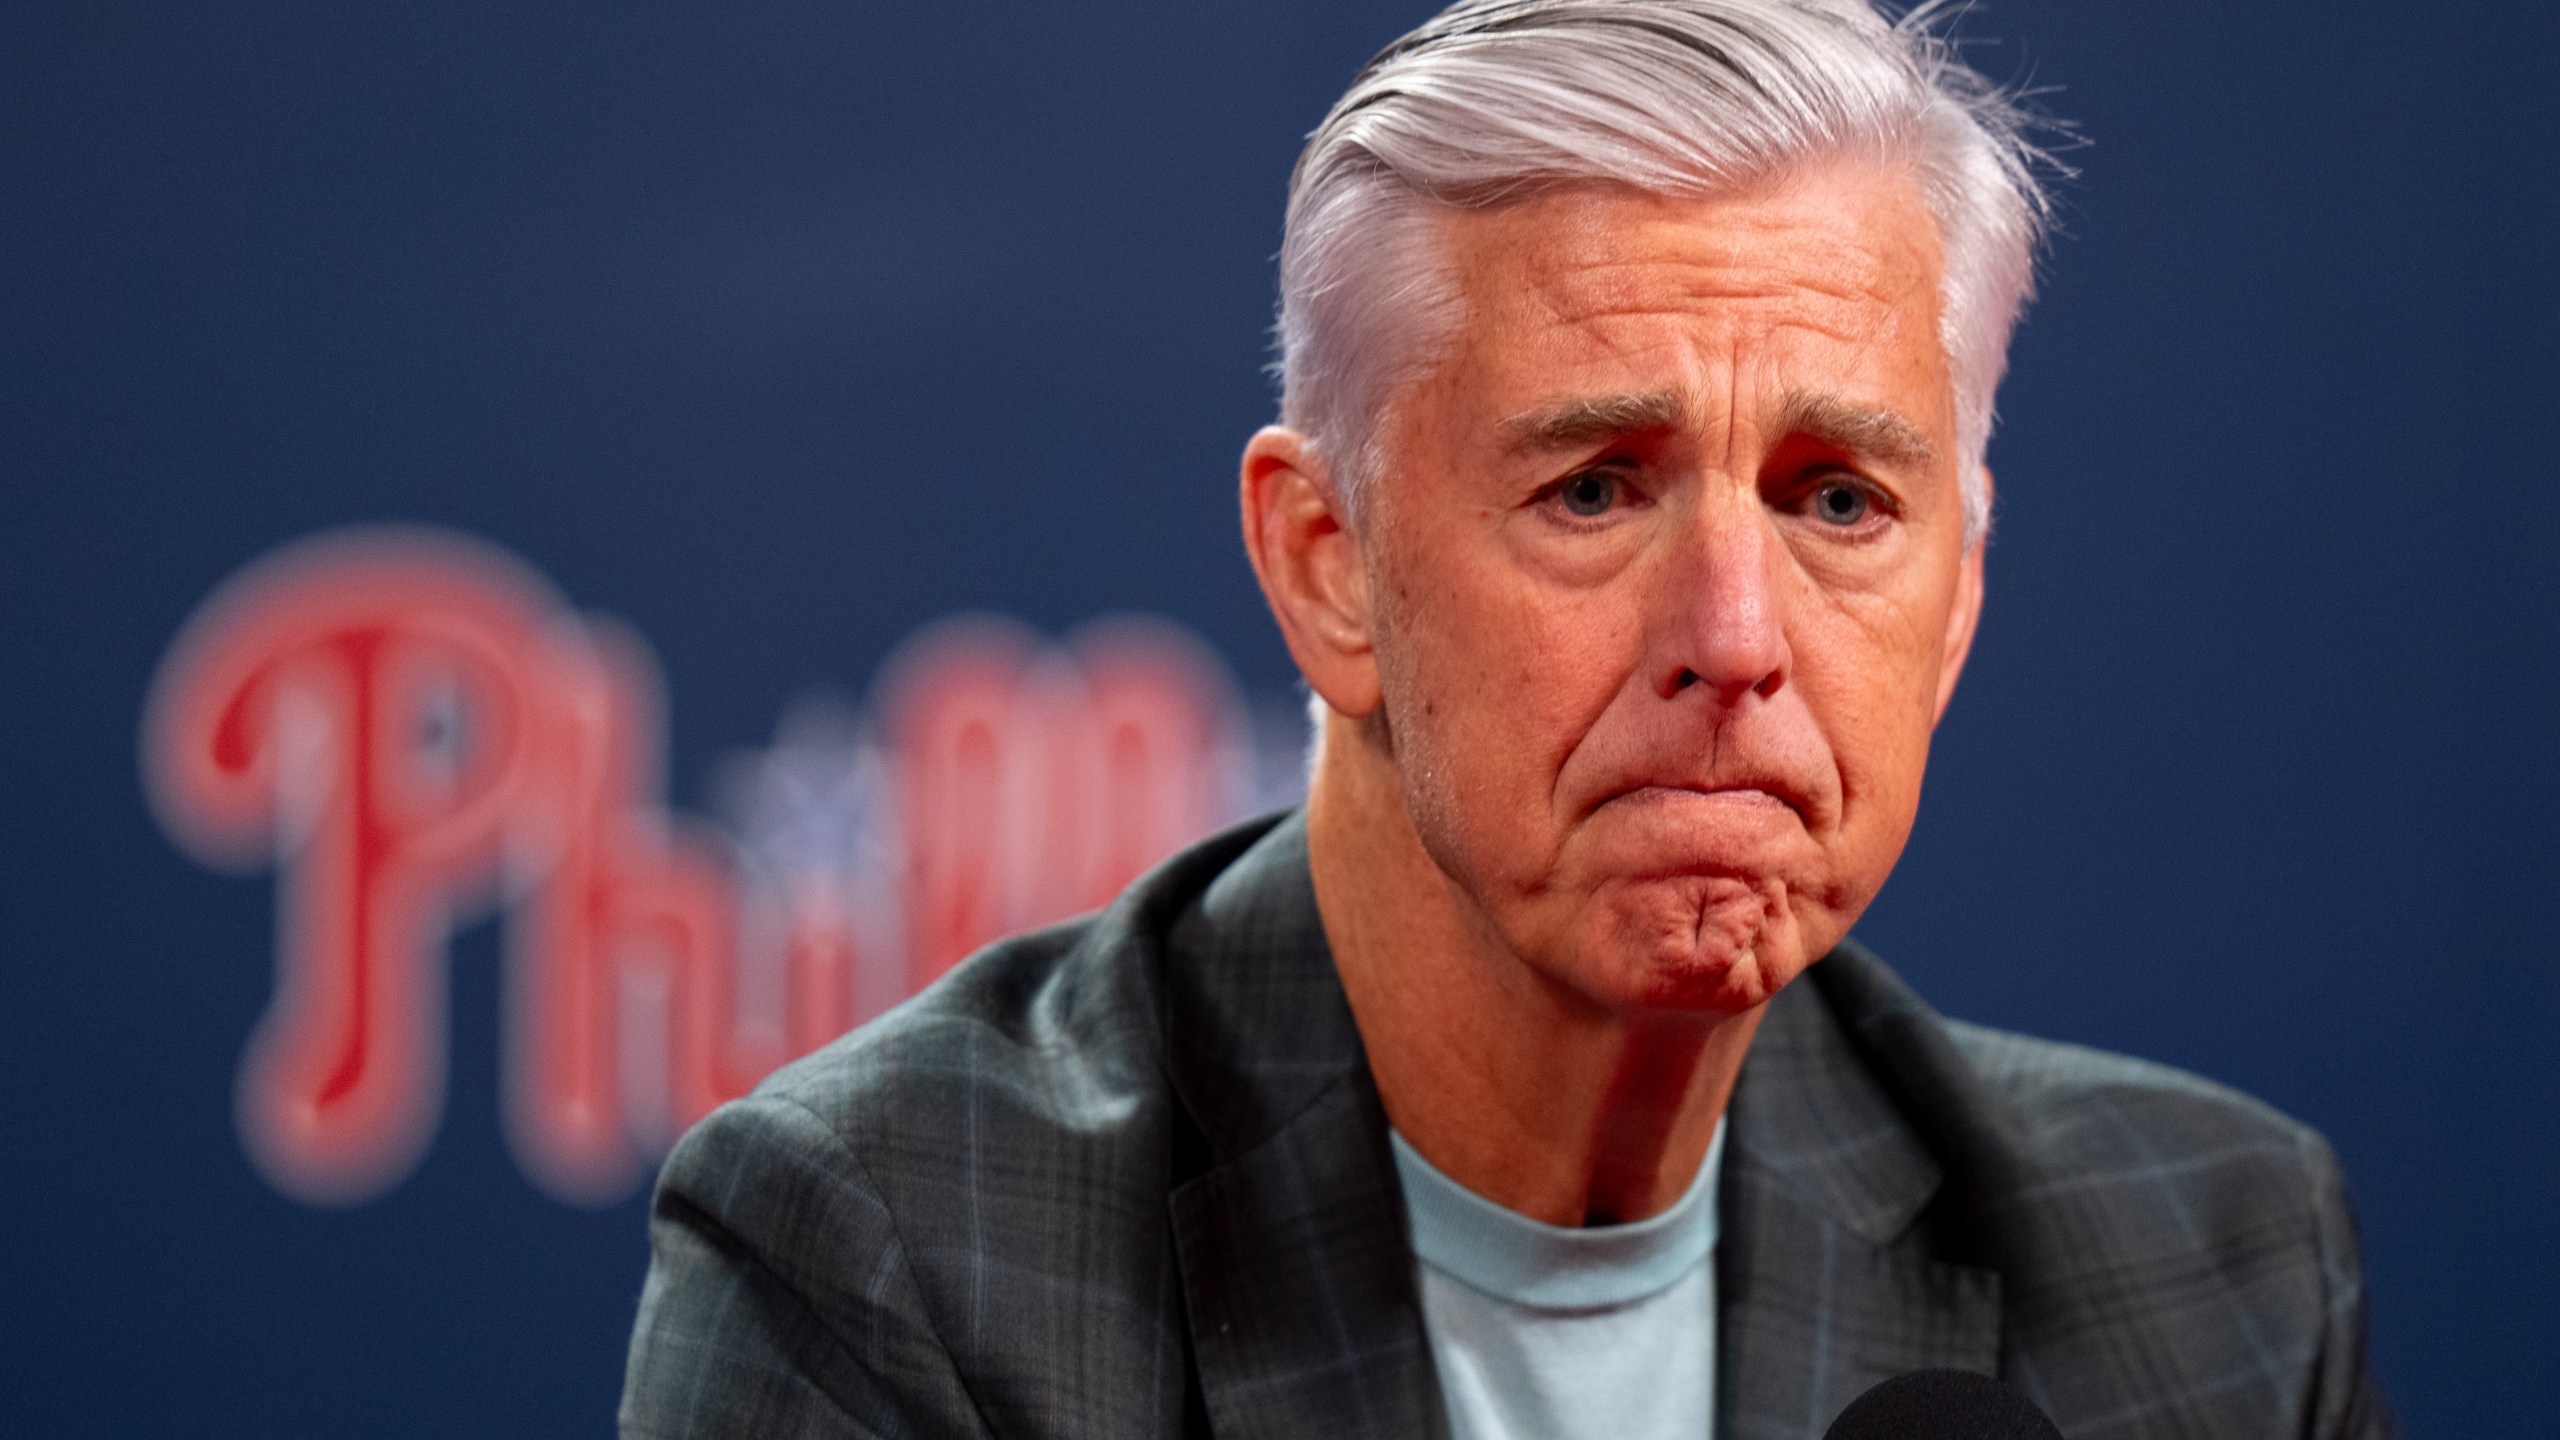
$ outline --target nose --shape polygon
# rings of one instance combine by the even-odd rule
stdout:
[[[1748,512],[1704,515],[1683,535],[1663,574],[1666,592],[1655,612],[1659,618],[1651,666],[1657,693],[1666,699],[1701,690],[1723,706],[1740,705],[1748,696],[1773,697],[1786,685],[1791,665],[1780,592],[1783,558],[1774,552],[1779,543],[1754,505]]]

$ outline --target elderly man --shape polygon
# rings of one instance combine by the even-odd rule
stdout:
[[[1102,915],[992,947],[905,1008],[790,1069],[688,1135],[665,1168],[622,1422],[633,1435],[1814,1436],[1871,1383],[1928,1366],[2000,1374],[2078,1437],[2390,1435],[2365,1359],[2357,1249],[2336,1163],[2318,1137],[2253,1102],[2178,1072],[1942,1020],[1846,934],[1895,863],[1913,821],[1931,732],[1954,690],[1981,609],[1992,399],[2043,210],[2015,112],[1916,23],[1891,24],[1854,0],[1466,0],[1376,58],[1312,137],[1293,180],[1282,261],[1283,422],[1246,446],[1241,487],[1245,548],[1317,706],[1321,736],[1304,813],[1244,826],[1174,858]]]

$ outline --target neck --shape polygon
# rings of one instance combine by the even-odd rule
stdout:
[[[1429,856],[1411,820],[1384,743],[1330,712],[1307,808],[1311,865],[1322,921],[1389,1118],[1408,1143],[1465,1188],[1523,1215],[1560,1225],[1624,1222],[1660,1213],[1684,1194],[1704,1159],[1761,1013],[1629,1012],[1602,1004],[1552,978],[1506,946],[1481,909]]]

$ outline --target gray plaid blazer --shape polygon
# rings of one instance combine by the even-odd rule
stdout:
[[[1176,856],[1103,914],[994,945],[908,1005],[783,1071],[685,1136],[663,1169],[620,1420],[625,1436],[1401,1437],[1446,1435],[1383,1112],[1319,925],[1301,821],[1248,824]],[[2248,1099],[2175,1070],[1943,1020],[1864,950],[1845,944],[1773,1001],[1731,1101],[1719,1252],[1719,1434],[1729,1440],[1812,1439],[1869,1384],[1917,1367],[1993,1371],[2025,1389],[2074,1437],[2380,1437],[2396,1432],[2366,1366],[2357,1244],[2337,1163],[2319,1136]]]

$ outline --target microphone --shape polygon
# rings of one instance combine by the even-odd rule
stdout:
[[[2051,1419],[2014,1387],[1987,1375],[1952,1369],[1929,1369],[1902,1374],[1872,1387],[1842,1411],[1824,1434],[1824,1440],[2063,1440],[2060,1432]]]

